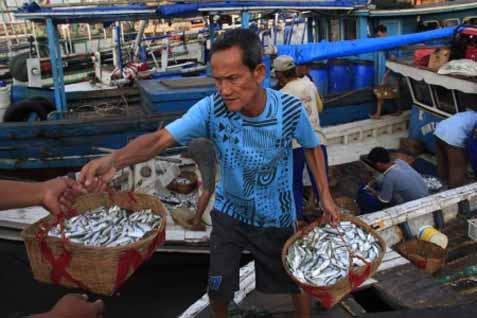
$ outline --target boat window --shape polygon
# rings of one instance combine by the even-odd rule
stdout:
[[[334,41],[339,41],[340,39],[340,23],[339,19],[331,19],[329,20],[328,33],[328,37],[329,41],[333,42]]]
[[[477,93],[475,94],[464,93],[459,91],[455,91],[458,108],[459,111],[466,111],[467,109],[471,109],[477,111]]]
[[[433,30],[439,28],[440,28],[440,22],[437,20],[427,20],[429,21],[424,21],[423,23],[426,27],[427,30]]]
[[[343,40],[354,40],[357,38],[356,21],[355,19],[343,19]]]
[[[416,101],[421,103],[430,107],[433,107],[433,103],[428,86],[424,81],[417,81],[413,79],[410,79],[412,88]]]
[[[477,17],[475,16],[468,16],[470,17],[466,17],[463,19],[463,23],[466,24],[470,24],[474,25],[477,24]]]
[[[432,86],[432,90],[434,94],[436,105],[438,109],[450,114],[454,114],[456,113],[456,109],[454,101],[451,90],[440,86]]]
[[[445,27],[456,26],[460,24],[460,20],[457,18],[453,18],[451,19],[447,19],[443,21],[443,26]]]

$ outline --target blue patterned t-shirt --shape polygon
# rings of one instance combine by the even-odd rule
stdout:
[[[239,112],[229,112],[221,96],[217,94],[204,98],[189,109],[183,117],[169,124],[166,128],[177,142],[186,145],[192,138],[207,137],[215,144],[220,164],[220,177],[216,190],[215,209],[237,219],[241,222],[260,227],[290,227],[295,219],[295,209],[292,186],[292,139],[296,139],[304,148],[315,148],[319,141],[312,127],[302,103],[294,97],[267,88],[267,101],[263,112],[257,117],[248,117]]]

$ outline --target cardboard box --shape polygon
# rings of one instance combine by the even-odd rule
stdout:
[[[437,49],[434,53],[432,53],[430,57],[428,66],[431,70],[436,71],[443,65],[449,61],[450,53],[450,48],[446,47],[445,47]]]

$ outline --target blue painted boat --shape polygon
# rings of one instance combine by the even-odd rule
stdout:
[[[374,85],[378,83],[385,66],[383,53],[379,51],[451,36],[456,28],[445,28],[414,34],[418,26],[416,17],[420,16],[422,21],[433,20],[444,21],[457,18],[461,22],[467,17],[477,15],[477,2],[459,1],[422,8],[414,7],[399,10],[399,18],[395,9],[367,7],[368,1],[349,1],[343,0],[322,2],[306,1],[292,2],[274,1],[201,2],[165,5],[159,7],[139,5],[74,8],[43,8],[33,5],[26,6],[16,17],[38,21],[46,21],[49,32],[50,51],[55,79],[55,91],[27,92],[23,96],[46,95],[55,102],[57,108],[56,115],[46,122],[4,123],[0,135],[0,169],[41,169],[47,167],[78,168],[88,160],[101,154],[97,147],[118,148],[123,146],[132,138],[146,132],[155,130],[161,121],[166,123],[176,117],[204,95],[213,91],[212,87],[180,88],[162,87],[161,79],[153,79],[149,82],[139,83],[139,89],[134,97],[137,105],[131,107],[132,112],[108,117],[68,117],[68,111],[76,102],[94,94],[90,92],[66,93],[62,82],[61,57],[54,54],[58,45],[55,41],[55,29],[57,24],[79,22],[101,22],[150,18],[168,18],[187,15],[201,15],[209,13],[227,13],[241,12],[241,22],[245,28],[252,12],[256,12],[272,6],[282,11],[297,11],[312,10],[313,14],[307,16],[302,38],[307,38],[308,44],[277,45],[278,53],[293,55],[298,62],[308,62],[346,56],[373,61],[375,77]],[[346,91],[342,92],[344,97],[327,94],[325,98],[325,110],[320,116],[322,125],[334,125],[364,119],[374,110],[374,98],[367,87],[352,96],[346,96]],[[315,26],[324,25],[333,28],[330,10],[349,13],[346,19],[340,20],[337,29],[331,29],[326,32],[317,32]],[[382,23],[388,27],[389,36],[385,38],[368,38],[368,29]],[[331,35],[340,33],[336,41],[331,43]],[[15,99],[21,98],[21,94],[14,95]],[[103,96],[113,93],[105,91]],[[350,91],[354,85],[347,85]]]

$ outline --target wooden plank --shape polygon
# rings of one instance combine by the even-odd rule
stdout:
[[[451,317],[462,318],[473,318],[477,317],[477,306],[474,304],[467,304],[463,305],[451,306],[443,308],[435,308],[417,309],[405,310],[393,311],[378,313],[368,313],[361,316],[363,318],[447,318]]]
[[[388,304],[396,308],[423,308],[447,306],[465,303],[465,299],[450,287],[440,284],[429,274],[418,268],[413,264],[409,263],[404,265],[380,272],[375,275],[375,279],[378,281],[374,286],[378,292]]]
[[[375,229],[382,230],[390,227],[432,212],[443,209],[456,204],[461,201],[472,199],[473,197],[477,196],[477,182],[460,187],[425,197],[421,199],[412,201],[389,208],[381,211],[360,216],[360,218]]]

